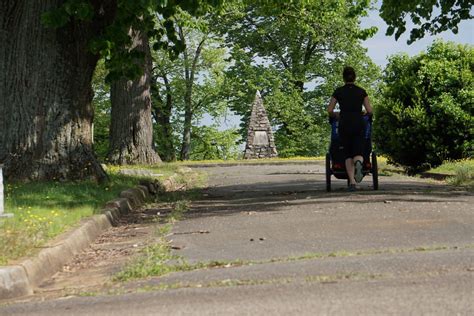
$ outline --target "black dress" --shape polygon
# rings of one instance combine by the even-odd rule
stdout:
[[[333,96],[337,101],[340,108],[339,135],[342,144],[344,148],[345,158],[352,158],[358,155],[363,155],[364,145],[364,140],[365,122],[362,115],[362,108],[364,99],[367,95],[365,90],[353,84],[346,84],[343,86],[338,88],[334,91]]]

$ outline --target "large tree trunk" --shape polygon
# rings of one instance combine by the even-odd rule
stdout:
[[[103,179],[107,176],[94,156],[92,146],[92,123],[93,117],[91,80],[98,57],[88,52],[88,43],[90,39],[100,33],[113,17],[116,5],[115,0],[103,1],[93,1],[95,16],[92,22],[71,21],[66,26],[59,29],[46,28],[40,21],[42,13],[61,5],[65,1],[57,0],[2,0],[0,6],[0,158],[5,164],[5,174],[8,179],[27,180],[67,180],[92,178]]]
[[[133,80],[122,78],[113,83],[111,87],[111,100],[112,106],[110,136],[110,147],[108,157],[110,163],[122,165],[125,164],[154,164],[162,161],[153,148],[153,130],[151,108],[151,103],[150,86],[152,63],[149,43],[146,34],[136,31],[131,31],[130,34],[133,40],[132,49],[136,47],[140,51],[144,53],[145,58],[139,61],[140,66],[143,70],[143,74],[140,78]]]

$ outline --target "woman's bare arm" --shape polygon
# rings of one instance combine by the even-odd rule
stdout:
[[[334,111],[336,104],[337,104],[337,100],[333,97],[331,97],[330,101],[327,108],[327,113],[328,111],[329,116],[333,117],[335,116]]]
[[[368,96],[367,95],[364,99],[364,100],[363,104],[365,109],[368,114],[372,114],[373,113],[373,109],[370,103]]]

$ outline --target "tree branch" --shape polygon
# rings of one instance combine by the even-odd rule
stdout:
[[[290,67],[288,63],[285,59],[281,51],[279,46],[276,41],[272,36],[267,33],[265,33],[264,36],[266,39],[273,43],[275,50],[277,53],[276,55],[285,68],[285,69],[289,69]],[[249,16],[246,16],[245,18],[249,23],[257,28],[258,28],[258,25],[252,20],[251,20]]]
[[[186,47],[183,52],[184,63],[185,71],[185,78],[188,82],[190,75],[189,62],[189,58],[188,53]],[[178,33],[180,40],[184,43],[186,43],[185,37],[182,26],[179,25],[178,28]]]
[[[196,68],[197,62],[199,58],[204,44],[207,39],[207,35],[206,37],[205,35],[198,45],[196,49],[195,55],[193,59],[192,68],[191,66],[190,81],[192,82],[194,81],[194,77]]]

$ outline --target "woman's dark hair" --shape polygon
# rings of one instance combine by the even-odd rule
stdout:
[[[344,82],[354,82],[356,78],[356,74],[354,68],[350,67],[345,67],[343,71],[343,78]]]

